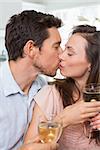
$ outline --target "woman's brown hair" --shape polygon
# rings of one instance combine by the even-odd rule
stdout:
[[[96,27],[88,25],[78,25],[80,26],[76,26],[73,30],[72,35],[78,33],[85,39],[86,39],[87,43],[86,50],[85,48],[86,52],[87,59],[91,64],[91,68],[90,73],[88,78],[87,83],[100,83],[100,52],[100,31],[96,31]],[[64,108],[65,107],[74,103],[75,103],[74,99],[73,98],[73,92],[76,92],[78,95],[77,101],[78,100],[80,99],[80,90],[77,86],[73,78],[67,77],[69,78],[63,79],[59,79],[55,81],[55,85],[57,89],[60,93],[60,94],[62,98]],[[92,134],[91,138],[95,140],[97,144],[100,144],[100,131],[96,132],[92,132]]]

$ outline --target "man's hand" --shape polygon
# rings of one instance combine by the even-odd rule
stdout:
[[[49,144],[45,143],[47,144],[37,143],[29,143],[31,144],[26,144],[22,146],[19,150],[57,150],[58,146],[58,144],[54,143],[47,143]]]
[[[57,150],[58,148],[58,144],[56,143],[46,143],[44,144],[40,143],[40,141],[38,137],[37,138],[32,141],[34,142],[29,142],[22,145],[18,150]]]

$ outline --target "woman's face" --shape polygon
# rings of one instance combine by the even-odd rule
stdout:
[[[69,38],[69,39],[65,46],[65,50],[59,55],[61,61],[59,66],[61,74],[66,77],[72,77],[74,79],[81,78],[87,75],[88,71],[89,73],[90,64],[87,59],[86,57],[86,53],[85,50],[87,45],[87,41],[79,34],[77,33],[73,35]]]

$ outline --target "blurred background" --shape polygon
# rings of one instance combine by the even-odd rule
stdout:
[[[62,39],[62,46],[64,49],[64,45],[67,40],[68,36],[71,31],[72,27],[79,24],[86,24],[95,25],[99,31],[100,27],[100,0],[83,0],[85,1],[79,0],[0,0],[0,40],[0,62],[5,61],[7,58],[7,53],[5,47],[4,41],[5,31],[5,27],[8,20],[13,14],[21,12],[23,10],[27,10],[34,9],[34,10],[43,12],[50,13],[62,19],[64,26],[59,29]],[[59,72],[57,75],[59,76]]]

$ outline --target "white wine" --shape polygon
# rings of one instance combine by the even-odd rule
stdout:
[[[99,84],[93,83],[89,83],[91,84],[87,84],[83,91],[83,97],[86,102],[95,101],[100,101],[100,84],[98,83]]]
[[[95,100],[96,101],[100,101],[100,90],[97,94],[97,92],[83,92],[83,97],[86,102],[89,102]]]
[[[49,143],[53,141],[57,141],[57,140],[59,137],[61,133],[61,125],[55,122],[41,122],[39,125],[39,132],[40,138],[42,143]]]

